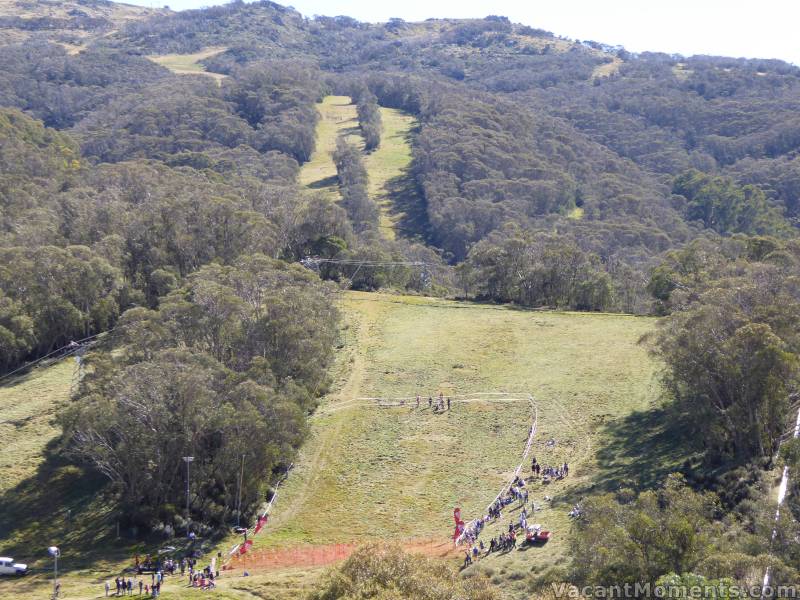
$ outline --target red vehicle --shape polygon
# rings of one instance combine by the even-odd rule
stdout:
[[[531,544],[544,544],[551,538],[551,532],[542,529],[540,524],[528,526],[526,533],[526,541]]]

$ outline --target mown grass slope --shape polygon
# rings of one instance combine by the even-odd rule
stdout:
[[[258,539],[256,549],[376,539],[445,539],[452,533],[452,507],[461,506],[467,519],[479,515],[518,463],[528,430],[530,410],[525,402],[455,402],[451,412],[434,416],[424,400],[420,411],[411,402],[401,407],[380,408],[359,398],[444,394],[453,396],[476,392],[505,391],[515,398],[533,394],[539,410],[539,430],[534,453],[543,464],[571,463],[571,477],[546,488],[534,483],[531,496],[540,509],[535,518],[556,534],[545,548],[491,557],[479,566],[499,578],[511,595],[524,594],[528,575],[562,563],[570,535],[569,508],[586,493],[657,478],[679,465],[682,455],[665,450],[658,423],[650,408],[658,396],[654,365],[638,339],[652,328],[653,319],[620,315],[538,312],[422,298],[347,292],[343,304],[349,326],[340,358],[338,389],[325,400],[313,420],[312,435],[283,490],[268,531]],[[544,445],[550,438],[556,442],[552,449]]]
[[[196,53],[186,54],[150,55],[149,59],[177,74],[196,74],[208,76],[213,78],[219,83],[227,76],[207,71],[205,67],[200,61],[225,51],[225,47],[210,47]]]
[[[412,116],[396,109],[380,107],[383,128],[380,146],[371,152],[364,153],[364,141],[360,131],[355,103],[348,96],[326,96],[318,106],[320,118],[317,128],[316,148],[309,161],[302,166],[299,177],[300,184],[326,195],[333,200],[340,199],[335,167],[332,158],[337,138],[341,136],[361,150],[369,178],[368,187],[369,195],[381,209],[380,225],[382,234],[390,239],[395,237],[397,224],[403,217],[402,207],[393,201],[398,189],[404,189],[411,160],[410,135],[417,123]]]
[[[363,139],[360,134],[355,106],[347,96],[327,96],[318,104],[319,120],[317,125],[315,150],[307,163],[303,164],[298,178],[301,185],[324,194],[335,200],[339,199],[338,185],[335,165],[332,158],[336,145],[336,140],[340,135],[345,136],[348,142],[355,144],[363,149]]]
[[[0,385],[0,438],[2,445],[0,456],[0,493],[4,493],[35,473],[43,461],[46,446],[60,433],[54,421],[57,408],[69,399],[70,387],[75,365],[72,360],[65,360],[47,368],[35,369],[29,374],[7,380]]]
[[[480,514],[519,461],[531,417],[527,402],[455,401],[449,413],[434,415],[427,407],[427,395],[503,391],[518,399],[533,393],[539,410],[539,431],[534,452],[542,464],[571,463],[571,477],[545,489],[534,483],[530,495],[540,509],[535,518],[554,532],[555,538],[543,548],[491,556],[472,568],[490,574],[512,598],[525,597],[530,579],[549,567],[563,563],[571,531],[567,513],[572,504],[591,491],[652,482],[677,466],[684,457],[671,446],[653,404],[659,393],[654,377],[656,368],[638,339],[652,329],[653,319],[621,315],[542,312],[416,297],[348,292],[341,299],[346,321],[334,371],[335,384],[311,420],[311,435],[280,495],[268,527],[257,537],[254,550],[303,548],[333,543],[371,540],[447,540],[452,531],[452,507],[461,506],[467,519]],[[41,467],[45,446],[58,431],[50,425],[27,433],[39,443],[18,448],[17,461],[28,469],[4,481],[3,502],[17,512],[25,508],[9,500],[9,485],[39,500],[29,506],[37,514],[2,544],[20,548],[14,540],[42,540],[24,559],[35,556],[41,568],[48,568],[43,553],[49,543],[60,543],[65,552],[63,588],[68,599],[99,598],[104,580],[119,574],[133,548],[114,545],[111,525],[100,500],[85,497],[86,479],[62,466]],[[220,581],[219,598],[296,598],[309,588],[322,569],[304,567],[241,575],[241,568]],[[68,391],[72,365],[65,363],[38,372],[16,386],[0,389],[0,406],[7,411],[28,403],[34,419],[51,412]],[[24,580],[0,583],[0,599],[43,593],[49,584],[47,571]],[[363,397],[412,396],[423,393],[423,406],[380,407]],[[70,524],[62,515],[66,506],[74,506],[78,517],[97,524],[97,537],[93,539],[84,523]],[[171,580],[165,588],[164,598],[187,598],[196,593]],[[36,496],[32,491],[37,485],[53,493]],[[543,443],[552,438],[557,442],[551,449]],[[511,510],[500,525],[517,515]]]
[[[404,217],[401,203],[395,202],[398,189],[402,190],[410,176],[408,172],[411,161],[411,147],[410,136],[417,123],[413,116],[396,109],[380,107],[383,130],[379,147],[365,156],[365,162],[369,175],[369,194],[377,203],[381,210],[380,224],[382,233],[391,240],[395,237],[398,224]]]

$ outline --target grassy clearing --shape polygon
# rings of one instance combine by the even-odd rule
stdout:
[[[299,183],[308,188],[319,192],[335,200],[339,199],[338,185],[335,165],[332,158],[337,139],[340,135],[344,135],[349,143],[355,144],[363,150],[363,142],[358,125],[358,120],[355,106],[347,96],[327,96],[318,105],[319,119],[316,132],[316,147],[309,161],[302,165],[299,176]]]
[[[455,404],[452,412],[435,417],[426,407],[377,408],[353,400],[365,396],[449,394],[502,390],[535,395],[540,413],[540,428],[534,453],[544,464],[571,463],[571,477],[546,489],[533,487],[532,496],[541,509],[536,518],[556,534],[546,548],[490,557],[477,568],[494,570],[512,596],[525,594],[527,574],[562,562],[570,534],[569,507],[590,491],[657,479],[681,462],[682,456],[670,453],[656,416],[648,410],[658,395],[654,366],[638,339],[652,327],[652,319],[617,315],[536,312],[439,300],[348,292],[343,304],[350,325],[340,358],[338,391],[327,398],[313,420],[312,435],[284,489],[269,529],[258,539],[256,547],[291,547],[302,544],[447,536],[451,533],[453,506],[460,505],[467,517],[475,516],[489,502],[518,461],[527,432],[529,412],[525,403],[495,404],[487,402]],[[554,449],[544,447],[545,440],[558,440]]]
[[[681,81],[686,81],[693,74],[694,70],[687,67],[686,63],[678,63],[672,67],[672,71],[676,78]]]
[[[75,365],[72,360],[65,360],[48,368],[37,369],[22,377],[13,379],[0,387],[0,437],[3,451],[0,455],[0,494],[6,492],[35,473],[44,460],[44,452],[47,445],[60,433],[54,422],[56,408],[69,400],[70,385]]]
[[[611,61],[597,66],[593,69],[592,78],[607,77],[616,73],[619,69],[623,61],[617,57],[613,57]]]
[[[282,491],[269,526],[256,539],[255,551],[379,539],[446,539],[452,532],[452,507],[460,504],[467,519],[479,514],[517,463],[528,430],[529,412],[525,402],[486,402],[454,403],[452,412],[434,416],[426,405],[378,408],[358,398],[443,393],[447,395],[502,390],[519,397],[533,392],[539,408],[539,430],[534,453],[542,464],[570,463],[572,476],[545,489],[533,483],[530,496],[541,509],[534,517],[556,535],[546,547],[484,558],[474,569],[488,573],[513,599],[527,597],[530,580],[549,567],[562,564],[570,537],[569,507],[588,493],[629,485],[650,485],[678,466],[684,458],[654,404],[659,394],[653,363],[637,340],[653,326],[653,319],[619,315],[541,312],[415,297],[347,292],[341,302],[347,321],[334,370],[335,386],[311,421],[311,435]],[[49,424],[49,429],[29,429],[29,437],[41,436],[38,445],[19,449],[18,459],[30,465],[5,481],[0,506],[5,517],[25,524],[0,530],[0,550],[48,569],[42,548],[58,542],[65,550],[63,588],[67,598],[78,600],[101,597],[103,581],[118,574],[135,548],[114,542],[112,517],[95,483],[75,469],[41,460],[47,441],[58,432]],[[301,597],[322,572],[322,568],[294,568],[241,576],[241,569],[221,579],[217,598],[270,598],[277,600]],[[5,410],[49,396],[51,403],[69,387],[70,365],[64,362],[0,392],[0,404]],[[23,580],[0,582],[0,599],[45,595],[49,583],[46,571]],[[163,598],[183,600],[200,594],[174,581],[165,586]],[[63,517],[63,507],[74,506],[82,523],[74,527]],[[45,400],[29,409],[31,416],[53,412]],[[502,523],[489,529],[487,540],[518,513],[508,510]],[[551,437],[557,442],[553,449],[543,445]]]
[[[219,85],[226,75],[206,71],[205,67],[200,61],[209,58],[226,50],[224,47],[209,47],[199,52],[191,54],[177,54],[157,55],[147,56],[150,60],[164,67],[177,74],[198,74],[208,76],[214,78]]]
[[[378,204],[381,209],[381,232],[390,239],[394,239],[396,224],[404,218],[402,211],[395,204],[392,197],[394,188],[408,175],[407,171],[411,162],[411,147],[409,137],[417,121],[410,115],[398,110],[380,107],[383,129],[380,146],[364,158],[369,175],[369,194]]]
[[[396,225],[403,217],[403,210],[393,203],[394,192],[407,176],[407,170],[411,160],[410,133],[416,123],[413,117],[398,110],[380,107],[383,127],[380,147],[372,152],[364,154],[364,161],[369,177],[368,192],[381,208],[381,232],[390,239],[394,239]],[[348,142],[357,146],[363,153],[364,141],[359,128],[356,107],[348,96],[327,96],[318,106],[320,118],[317,128],[317,146],[309,161],[302,166],[299,177],[300,184],[310,189],[322,193],[335,200],[340,199],[335,169],[332,156],[338,136],[344,135]]]
[[[2,442],[0,457],[0,555],[10,555],[32,566],[35,571],[44,573],[14,581],[0,580],[0,598],[43,597],[48,585],[47,570],[51,565],[46,556],[46,547],[55,543],[65,550],[63,566],[75,572],[63,581],[66,588],[82,588],[102,574],[119,570],[115,561],[128,554],[129,547],[120,554],[120,546],[113,540],[115,527],[109,505],[100,491],[104,482],[97,477],[89,476],[80,469],[53,458],[49,449],[61,432],[54,419],[58,408],[68,401],[75,365],[73,359],[66,359],[51,366],[37,369],[0,386],[0,438]]]

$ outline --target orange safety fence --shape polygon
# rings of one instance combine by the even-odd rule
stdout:
[[[239,569],[254,570],[275,570],[288,568],[315,567],[327,566],[345,560],[363,543],[340,543],[323,545],[305,545],[288,548],[277,548],[258,550],[252,550],[244,555],[237,555],[227,564],[223,568],[224,572]],[[440,538],[407,540],[399,543],[406,551],[433,557],[445,557],[459,555],[450,540]]]

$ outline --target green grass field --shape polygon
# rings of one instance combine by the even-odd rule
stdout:
[[[571,463],[571,477],[545,489],[534,483],[530,496],[541,509],[534,518],[555,533],[546,547],[488,557],[472,568],[489,574],[513,598],[524,598],[532,577],[553,565],[563,564],[570,535],[569,508],[587,493],[625,485],[652,484],[679,465],[685,457],[674,447],[654,405],[659,397],[655,366],[638,340],[653,327],[653,319],[623,315],[544,312],[416,297],[348,292],[342,298],[345,324],[334,370],[335,385],[311,420],[311,434],[281,492],[268,527],[257,537],[254,550],[311,548],[325,544],[379,539],[412,542],[434,538],[445,543],[452,530],[452,507],[461,506],[467,519],[478,516],[519,462],[531,415],[526,402],[456,401],[451,412],[434,416],[427,406],[379,407],[363,397],[386,397],[502,391],[521,399],[532,393],[539,409],[539,430],[533,452],[542,464]],[[51,420],[56,406],[66,399],[73,368],[69,361],[36,372],[16,384],[0,388],[0,408],[13,419],[3,421],[3,456],[17,467],[4,475],[0,512],[17,516],[0,538],[0,555],[13,549],[14,557],[46,570],[45,548],[53,542],[62,545],[67,575],[62,579],[65,597],[77,600],[102,596],[102,582],[117,575],[135,549],[113,541],[113,520],[94,483],[74,468],[43,460],[47,444],[59,433]],[[220,581],[219,598],[297,598],[311,585],[322,569],[308,567],[255,572],[245,579],[239,570]],[[47,571],[21,580],[0,582],[0,599],[43,596],[49,584]],[[163,598],[190,598],[198,593],[170,582]],[[74,524],[62,516],[67,505],[74,509]],[[552,449],[543,445],[550,437],[557,442]]]
[[[652,328],[653,319],[618,315],[539,312],[430,299],[350,292],[343,302],[348,324],[345,349],[339,355],[337,391],[326,398],[312,422],[312,435],[282,493],[269,530],[258,539],[257,549],[380,539],[409,540],[448,537],[452,531],[452,507],[461,506],[467,518],[475,517],[490,502],[518,462],[528,431],[530,412],[525,402],[456,402],[451,412],[434,416],[426,405],[383,408],[357,398],[424,395],[504,391],[517,398],[533,393],[539,410],[539,431],[533,453],[544,464],[571,463],[571,478],[546,488],[533,486],[532,497],[541,510],[535,518],[556,534],[545,548],[491,557],[477,566],[503,581],[512,596],[525,594],[528,574],[562,563],[570,533],[569,508],[589,491],[651,482],[681,463],[681,453],[671,454],[652,407],[659,395],[654,366],[638,339]],[[555,448],[545,448],[545,440],[556,439]]]
[[[3,451],[0,455],[0,494],[6,492],[33,475],[44,460],[44,452],[46,445],[60,433],[53,421],[58,406],[68,401],[71,381],[75,365],[72,360],[65,360],[51,367],[34,371],[29,375],[12,380],[0,388],[0,435]]]
[[[369,175],[368,192],[381,208],[381,232],[390,239],[395,238],[395,225],[403,218],[402,209],[392,202],[393,191],[405,177],[411,159],[410,132],[417,125],[413,117],[398,110],[380,107],[383,127],[380,147],[369,153],[364,153],[364,162]],[[347,96],[327,96],[318,106],[320,118],[317,128],[317,145],[309,161],[302,166],[299,177],[300,184],[325,195],[334,200],[339,200],[338,184],[332,156],[338,136],[344,135],[348,142],[357,146],[363,151],[364,142],[359,129],[356,107]]]
[[[410,133],[416,125],[415,118],[399,110],[380,107],[383,128],[380,146],[365,156],[365,162],[369,175],[369,194],[381,207],[381,232],[392,240],[396,236],[395,228],[404,215],[401,207],[392,199],[394,189],[400,185],[407,176],[407,171],[411,162],[411,147],[409,139]]]
[[[344,96],[326,96],[318,106],[319,118],[316,134],[316,147],[309,161],[302,165],[298,179],[300,184],[323,194],[335,200],[339,199],[338,185],[335,165],[332,159],[332,154],[335,149],[337,137],[344,135],[348,142],[363,148],[363,141],[358,128],[358,122],[355,105],[351,103],[351,98]]]
[[[408,543],[431,539],[446,541],[452,530],[452,507],[460,505],[467,519],[478,516],[519,462],[531,418],[527,402],[456,401],[449,413],[435,415],[427,408],[426,395],[505,391],[517,398],[533,394],[539,411],[539,428],[533,452],[542,464],[571,463],[570,477],[545,489],[533,483],[530,496],[541,509],[534,519],[555,533],[552,541],[543,548],[491,556],[471,568],[489,574],[513,598],[523,598],[536,574],[563,563],[570,535],[569,508],[587,493],[629,485],[650,485],[677,467],[685,457],[670,442],[659,418],[656,368],[638,339],[653,328],[653,319],[623,315],[543,312],[426,298],[347,292],[341,301],[346,320],[334,370],[335,385],[311,420],[311,433],[274,508],[269,526],[257,537],[254,550],[311,548],[326,544],[386,539]],[[59,432],[51,420],[57,405],[67,399],[73,364],[67,360],[0,389],[0,408],[4,412],[3,437],[13,442],[3,459],[13,467],[4,474],[0,510],[5,519],[0,552],[34,563],[43,572],[21,580],[0,582],[0,598],[43,597],[49,585],[45,547],[56,542],[64,549],[63,591],[68,599],[100,598],[103,581],[118,574],[134,551],[144,548],[115,543],[109,506],[96,491],[99,484],[73,468],[45,458],[48,444]],[[223,577],[214,598],[297,598],[323,570],[306,567]],[[381,407],[363,397],[411,396],[423,393],[423,406]],[[170,581],[161,597],[180,599],[198,594]],[[74,510],[71,522],[63,514],[67,505]],[[488,530],[487,541],[507,520]],[[551,437],[557,444],[550,449],[543,444]]]
[[[208,76],[216,80],[218,84],[227,76],[217,73],[208,72],[200,61],[209,58],[226,50],[223,46],[206,48],[199,52],[190,54],[178,54],[156,55],[147,56],[149,59],[177,74],[196,74]]]
[[[66,359],[48,367],[35,369],[26,375],[8,380],[0,385],[0,437],[2,441],[0,457],[0,553],[28,563],[38,574],[51,566],[47,558],[46,547],[55,544],[65,549],[65,566],[74,572],[64,580],[65,590],[86,586],[88,580],[95,580],[101,573],[117,571],[120,557],[128,556],[128,550],[113,542],[115,526],[111,507],[100,492],[104,481],[54,457],[50,446],[57,441],[60,431],[55,419],[58,409],[69,401],[70,389],[76,371],[73,359]],[[45,573],[14,581],[0,580],[0,598],[41,597],[47,585]]]

